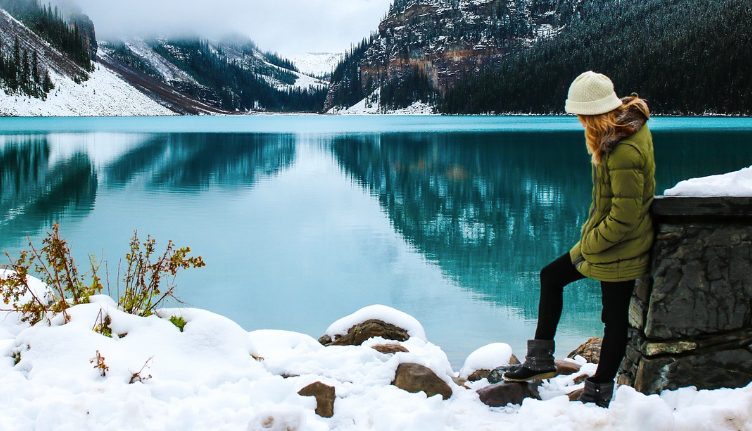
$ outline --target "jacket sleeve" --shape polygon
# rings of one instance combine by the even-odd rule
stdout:
[[[644,175],[642,169],[643,164],[641,155],[632,145],[622,144],[617,146],[608,158],[607,163],[613,195],[609,214],[582,239],[581,248],[584,254],[595,254],[600,253],[619,243],[627,234],[635,229],[638,224],[643,208]]]

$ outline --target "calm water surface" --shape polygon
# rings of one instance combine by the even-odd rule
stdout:
[[[320,336],[331,322],[366,305],[381,303],[414,315],[424,326],[431,341],[443,348],[457,369],[472,350],[492,342],[507,342],[523,357],[525,340],[533,335],[538,297],[538,270],[575,244],[590,201],[590,170],[581,127],[574,117],[405,117],[257,116],[239,117],[0,119],[0,248],[15,256],[25,247],[27,233],[36,245],[56,221],[80,264],[91,254],[109,261],[111,279],[134,231],[191,248],[206,260],[207,267],[186,272],[177,278],[179,297],[189,304],[225,315],[247,329],[285,329]],[[752,119],[659,118],[651,120],[656,152],[658,193],[683,179],[727,172],[752,165]],[[566,291],[566,308],[557,338],[558,354],[566,354],[587,337],[601,335],[599,284],[584,279]]]

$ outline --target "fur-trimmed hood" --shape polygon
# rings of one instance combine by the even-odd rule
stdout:
[[[606,138],[603,143],[602,150],[605,154],[610,153],[614,146],[619,142],[635,133],[646,123],[648,119],[638,107],[633,105],[628,109],[622,112],[617,116],[616,121],[621,127],[617,128],[615,134]],[[635,96],[621,98],[622,103],[626,104],[634,99]]]

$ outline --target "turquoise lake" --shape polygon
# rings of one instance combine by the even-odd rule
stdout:
[[[539,270],[574,245],[587,215],[592,184],[582,128],[575,117],[271,116],[140,118],[0,118],[0,248],[14,257],[27,247],[27,235],[37,247],[56,221],[82,267],[92,254],[107,261],[114,296],[118,261],[124,256],[134,231],[157,238],[159,250],[170,239],[204,257],[206,267],[180,273],[176,281],[179,298],[189,305],[222,314],[247,329],[281,329],[305,333],[318,338],[332,322],[370,304],[386,304],[416,317],[424,326],[430,341],[442,347],[457,370],[470,352],[490,342],[508,342],[519,357],[525,356],[525,340],[533,335],[537,313]],[[655,118],[649,122],[655,140],[657,195],[684,179],[733,171],[752,165],[752,118]],[[585,279],[566,290],[564,314],[557,337],[557,355],[565,355],[590,336],[601,336],[599,285]]]

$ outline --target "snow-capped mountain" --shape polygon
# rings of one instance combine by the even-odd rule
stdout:
[[[234,36],[217,41],[195,38],[170,39],[162,37],[136,38],[103,42],[96,40],[94,25],[82,12],[62,12],[32,0],[0,0],[0,102],[0,115],[125,115],[216,114],[263,111],[300,111],[319,112],[329,83],[309,74],[301,73],[291,61],[261,50],[250,39]]]
[[[344,53],[316,53],[308,52],[306,53],[293,53],[286,56],[295,66],[300,72],[317,77],[330,77],[332,72],[344,57]]]
[[[99,61],[156,100],[178,112],[191,114],[265,110],[276,111],[320,111],[323,93],[328,85],[325,81],[299,72],[290,61],[258,49],[252,41],[236,37],[217,42],[197,38],[177,40],[156,37],[152,38],[138,38],[100,43]]]
[[[96,65],[90,71],[81,66],[4,10],[0,8],[0,45],[4,53],[13,50],[17,44],[19,53],[24,53],[24,57],[37,58],[36,67],[39,74],[48,76],[53,87],[46,93],[41,92],[36,97],[25,93],[21,88],[13,90],[6,85],[0,85],[0,116],[29,116],[126,115],[172,115],[172,112],[146,96],[109,71]]]

